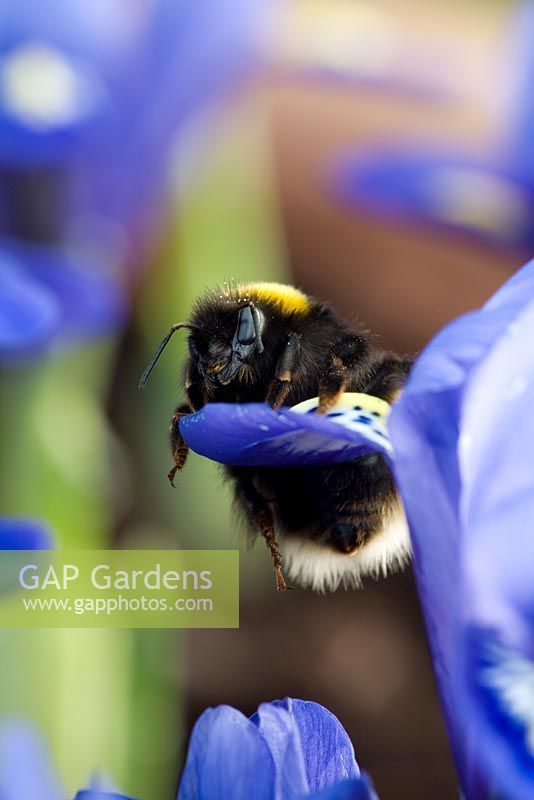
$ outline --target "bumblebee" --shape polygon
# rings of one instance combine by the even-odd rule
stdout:
[[[168,476],[172,485],[176,473],[183,468],[189,451],[179,431],[179,419],[198,410],[208,402],[267,402],[274,410],[283,405],[292,406],[313,397],[319,397],[318,414],[330,410],[344,391],[367,393],[393,403],[401,390],[411,368],[412,358],[384,350],[370,333],[347,326],[330,306],[291,286],[274,283],[244,283],[211,290],[195,302],[188,322],[174,324],[159,346],[142,377],[140,387],[144,386],[159,356],[176,329],[188,328],[189,357],[184,370],[185,402],[177,406],[170,423],[170,436],[173,464]],[[393,478],[382,455],[372,454],[333,466],[265,467],[225,466],[226,474],[233,483],[235,502],[253,534],[263,535],[272,557],[278,591],[287,589],[284,571],[291,580],[319,591],[360,584],[362,574],[379,575],[402,565],[409,555],[409,535]]]

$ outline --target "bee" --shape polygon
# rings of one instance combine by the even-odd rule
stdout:
[[[188,331],[189,356],[184,371],[185,402],[177,406],[169,424],[173,464],[168,476],[171,483],[187,461],[188,448],[179,431],[179,420],[212,402],[236,403],[267,402],[274,410],[319,396],[318,414],[325,414],[345,391],[367,393],[392,403],[400,393],[411,368],[412,358],[381,349],[376,338],[366,331],[350,328],[330,306],[288,285],[264,282],[227,285],[207,292],[195,302],[188,321],[173,325],[162,341],[141,378],[142,387],[174,332],[185,327]],[[263,536],[272,557],[278,591],[288,588],[284,573],[294,582],[319,591],[360,585],[362,575],[377,575],[402,566],[410,554],[408,530],[392,474],[383,456],[374,453],[332,466],[264,467],[225,466],[225,472],[233,484],[235,503],[253,534]]]

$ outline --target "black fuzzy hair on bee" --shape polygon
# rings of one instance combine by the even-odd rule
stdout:
[[[274,283],[237,283],[208,291],[194,303],[188,322],[171,327],[142,376],[143,385],[175,329],[189,327],[189,356],[182,376],[187,400],[175,409],[170,428],[174,465],[169,474],[170,482],[184,466],[188,451],[179,431],[178,420],[209,402],[267,402],[274,408],[294,405],[313,397],[319,396],[318,414],[327,412],[345,391],[369,393],[392,403],[399,393],[411,367],[411,359],[383,350],[368,332],[348,327],[328,305],[290,286]],[[287,588],[281,560],[291,579],[318,590],[359,584],[362,575],[383,573],[404,563],[409,553],[409,537],[393,479],[383,457],[376,455],[329,467],[260,468],[225,467],[226,474],[233,482],[236,502],[252,531],[263,536],[272,555],[278,590]]]

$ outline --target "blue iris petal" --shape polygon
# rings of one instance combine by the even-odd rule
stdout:
[[[478,680],[470,643],[472,625],[494,625],[524,656],[533,656],[531,625],[534,614],[532,523],[534,507],[531,478],[531,455],[534,444],[534,427],[531,411],[534,394],[534,261],[509,280],[480,311],[465,315],[442,331],[418,359],[403,395],[391,414],[390,431],[396,454],[394,467],[410,523],[414,552],[414,566],[427,625],[437,678],[464,793],[467,798],[485,797],[488,784],[504,796],[525,798],[534,792],[534,775],[527,777],[518,753],[483,701],[483,696],[470,690]]]
[[[287,710],[297,727],[302,745],[307,780],[310,792],[325,788],[345,779],[358,777],[360,773],[355,757],[353,746],[346,732],[336,717],[322,705],[312,702],[287,698],[282,701],[273,701],[272,706]]]
[[[0,729],[0,800],[60,800],[64,800],[65,796],[58,778],[51,765],[49,754],[36,730],[30,725],[16,718],[5,720]]]
[[[378,800],[371,781],[364,773],[360,778],[351,780],[346,780],[328,788],[307,796],[306,800]]]
[[[371,783],[360,774],[351,742],[338,720],[328,710],[316,703],[285,698],[285,700],[262,704],[249,721],[236,710],[225,706],[207,710],[197,721],[192,736],[177,800],[217,800],[230,797],[234,800],[242,800],[253,797],[258,800],[300,800],[328,789],[325,800],[348,799],[374,800]]]
[[[6,517],[0,517],[0,550],[45,550],[53,547],[53,538],[51,532],[40,522],[33,519]]]
[[[285,798],[297,798],[308,793],[309,787],[306,771],[301,733],[295,721],[294,715],[289,712],[286,704],[288,700],[281,703],[275,702],[262,704],[255,715],[251,716],[251,721],[257,726],[268,747],[274,762],[276,773],[276,786],[277,796]]]
[[[275,786],[275,768],[272,756],[256,725],[233,708],[226,706],[221,706],[204,712],[194,726],[177,800],[231,800],[273,800]]]
[[[460,700],[474,715],[477,733],[473,746],[485,772],[503,795],[513,787],[513,797],[521,800],[534,796],[534,748],[532,742],[534,707],[531,700],[534,683],[534,587],[533,583],[534,547],[531,524],[534,517],[534,493],[532,487],[532,450],[534,443],[534,418],[532,412],[534,395],[534,263],[517,277],[514,291],[518,293],[518,306],[513,321],[499,337],[473,376],[464,395],[459,458],[463,485],[460,522],[467,534],[462,549],[462,567],[465,578],[465,633],[460,639],[458,651],[462,666],[461,674],[469,680],[459,682]],[[507,663],[522,661],[527,667],[526,685],[520,688],[518,680],[508,678],[506,691],[488,690],[481,663],[487,651],[496,651],[494,675],[508,672]],[[493,307],[503,301],[497,296]],[[522,738],[516,731],[523,727]]]
[[[206,406],[196,413],[180,420],[180,430],[186,443],[196,452],[220,463],[249,466],[262,465],[274,466],[278,465],[293,466],[301,464],[330,464],[343,462],[377,451],[389,458],[391,453],[386,440],[383,445],[369,439],[362,433],[317,414],[302,414],[285,407],[275,412],[268,405],[259,403],[239,404],[214,403]]]

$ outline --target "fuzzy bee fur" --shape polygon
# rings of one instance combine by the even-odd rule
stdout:
[[[392,403],[401,391],[413,359],[383,350],[371,334],[345,325],[331,307],[290,286],[273,283],[232,284],[208,292],[195,303],[188,322],[172,326],[141,379],[142,386],[174,330],[183,327],[189,328],[189,355],[184,372],[185,401],[176,408],[169,428],[174,465],[169,474],[171,484],[177,471],[183,468],[189,451],[179,432],[178,420],[209,402],[267,402],[274,408],[292,406],[317,395],[320,400],[318,413],[325,413],[344,391],[368,393]],[[332,466],[276,467],[224,467],[233,484],[235,500],[252,533],[263,535],[272,555],[278,590],[288,588],[284,575],[291,581],[320,591],[359,585],[364,575],[378,576],[403,566],[410,554],[408,530],[393,478],[382,456],[374,454]]]

